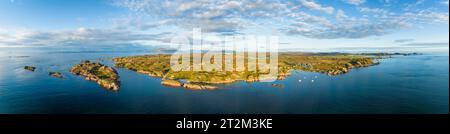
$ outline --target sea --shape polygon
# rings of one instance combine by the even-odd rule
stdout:
[[[126,56],[154,54],[154,51],[95,51],[79,50],[20,48],[0,48],[0,114],[449,114],[449,58],[448,53],[425,53],[421,55],[399,56],[379,60],[379,65],[363,68],[353,69],[347,74],[332,76],[311,72],[295,71],[286,79],[273,82],[256,82],[252,83],[240,82],[223,85],[217,90],[204,90],[198,91],[181,88],[166,87],[160,84],[161,79],[120,68],[116,68],[120,76],[121,88],[116,92],[104,89],[95,83],[69,73],[68,69],[84,60],[97,61],[107,65],[114,66],[110,58]],[[61,79],[48,76],[49,71],[61,72],[65,76]],[[37,67],[35,72],[24,70],[23,67],[28,65]],[[275,87],[271,84],[279,84],[283,87]]]

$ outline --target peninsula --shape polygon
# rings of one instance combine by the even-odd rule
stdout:
[[[259,76],[263,73],[256,71],[247,71],[248,67],[246,63],[245,65],[246,71],[215,71],[211,72],[195,71],[173,71],[170,66],[170,61],[171,55],[167,54],[158,54],[152,55],[135,56],[114,58],[115,67],[124,68],[154,77],[162,78],[161,84],[164,85],[174,87],[183,87],[189,89],[199,90],[212,89],[218,89],[217,84],[221,84],[232,83],[238,81],[255,82],[260,81]],[[278,74],[277,79],[281,80],[290,75],[292,70],[298,70],[312,72],[317,72],[332,76],[337,75],[344,74],[350,71],[351,69],[356,68],[366,67],[378,64],[379,63],[375,61],[378,57],[371,54],[370,55],[356,54],[340,54],[342,53],[332,54],[300,53],[293,52],[289,53],[279,53]],[[246,56],[243,60],[248,60]]]

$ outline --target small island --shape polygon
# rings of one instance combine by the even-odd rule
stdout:
[[[63,78],[62,74],[59,72],[49,72],[49,76],[55,77],[58,78]]]
[[[97,62],[96,63],[92,63],[89,61],[84,61],[74,66],[69,70],[72,74],[84,76],[86,80],[97,82],[101,87],[111,90],[116,91],[120,88],[120,83],[118,80],[119,76],[116,70],[115,69],[101,64]]]
[[[36,68],[37,67],[29,66],[25,66],[24,69],[30,71],[34,72]]]
[[[259,76],[263,74],[262,72],[254,71],[215,71],[211,72],[195,71],[180,71],[176,72],[171,69],[170,64],[171,55],[167,54],[158,54],[152,55],[135,56],[114,58],[115,67],[124,68],[154,77],[162,78],[162,85],[173,87],[182,87],[195,90],[207,90],[218,89],[217,85],[220,84],[232,83],[237,81],[256,82],[262,80]],[[293,70],[298,70],[310,72],[317,72],[332,76],[348,73],[352,68],[358,68],[367,67],[379,64],[374,60],[378,57],[373,55],[353,54],[336,53],[334,54],[310,53],[291,52],[289,53],[279,53],[279,67],[277,80],[282,80],[289,76]],[[278,85],[274,85],[274,87],[283,87]],[[245,60],[248,60],[246,56]],[[247,63],[246,65],[245,64],[247,70]]]

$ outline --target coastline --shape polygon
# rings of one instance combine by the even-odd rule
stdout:
[[[209,90],[220,89],[217,85],[234,83],[240,81],[244,81],[248,83],[268,80],[259,76],[265,73],[252,72],[248,73],[219,71],[213,72],[197,72],[191,71],[179,72],[175,72],[170,69],[169,60],[170,55],[164,54],[154,54],[152,55],[148,55],[132,56],[113,58],[114,65],[119,68],[123,68],[134,71],[138,73],[145,74],[157,78],[161,78],[161,84],[170,87],[178,87],[195,90]],[[278,74],[276,80],[283,80],[290,76],[293,70],[299,70],[309,72],[316,72],[331,76],[346,74],[355,68],[364,68],[380,64],[381,63],[374,61],[382,58],[391,58],[392,55],[402,55],[406,56],[411,54],[395,53],[393,54],[385,53],[355,54],[347,55],[349,54],[337,54],[333,53],[330,55],[327,53],[323,54],[295,53],[282,53],[280,59],[282,59],[280,62]],[[297,62],[291,63],[285,61],[291,61],[291,58],[299,59],[301,61],[305,59],[309,59],[309,61],[324,60],[324,64],[330,61],[337,64],[330,64],[327,66],[319,66],[323,63],[302,63]],[[163,66],[166,68],[159,68],[154,66]],[[315,69],[314,66],[318,66]],[[187,81],[183,82],[179,80]]]

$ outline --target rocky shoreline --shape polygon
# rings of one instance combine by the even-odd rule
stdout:
[[[119,90],[120,86],[120,82],[118,80],[119,76],[116,70],[113,68],[103,65],[99,63],[92,63],[89,61],[84,61],[74,66],[69,70],[72,74],[77,75],[83,76],[87,80],[96,82],[98,84],[103,88],[115,91]]]
[[[345,65],[341,68],[335,69],[333,70],[329,70],[325,72],[321,72],[323,73],[332,76],[342,74],[348,73],[351,69],[355,68],[370,67],[368,66],[378,65],[379,63],[372,60],[357,59],[359,60],[354,60],[348,63],[344,64]]]
[[[217,86],[207,85],[209,84],[193,83],[183,83],[176,80],[162,80],[161,84],[165,86],[174,87],[182,87],[187,89],[196,90],[211,90],[218,89],[218,87]]]

